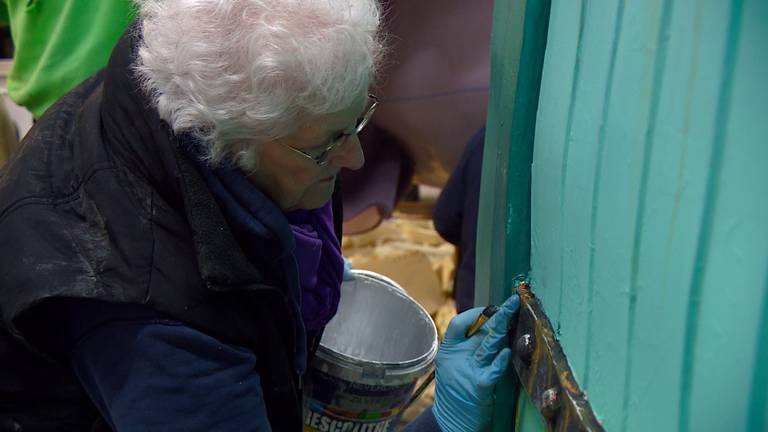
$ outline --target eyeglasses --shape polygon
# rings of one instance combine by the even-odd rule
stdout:
[[[358,118],[354,133],[346,133],[333,138],[329,144],[321,149],[320,153],[315,156],[311,154],[281,142],[280,144],[308,159],[312,160],[317,166],[321,167],[327,165],[329,156],[332,150],[347,140],[351,135],[360,133],[364,127],[368,124],[379,103],[379,99],[375,95],[369,94],[368,96],[373,102],[364,115]]]

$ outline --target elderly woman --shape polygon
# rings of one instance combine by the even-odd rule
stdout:
[[[302,378],[326,323],[335,315],[344,266],[339,244],[341,214],[337,176],[341,168],[358,169],[365,160],[356,134],[366,125],[378,102],[368,93],[381,51],[378,8],[374,0],[149,0],[139,3],[139,19],[118,42],[107,67],[62,98],[39,120],[0,179],[0,430],[254,430],[301,431]],[[427,430],[479,430],[487,426],[493,407],[493,387],[509,363],[509,349],[502,349],[507,324],[518,303],[512,297],[476,337],[466,338],[463,333],[478,314],[476,309],[454,319],[438,355],[436,405],[408,427]]]

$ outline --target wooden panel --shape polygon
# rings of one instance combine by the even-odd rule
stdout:
[[[683,361],[685,342],[686,307],[693,281],[694,268],[707,197],[707,175],[711,162],[714,127],[717,115],[718,75],[722,69],[725,38],[729,5],[725,2],[682,2],[668,7],[669,28],[676,30],[668,37],[666,67],[658,72],[660,91],[653,123],[649,125],[648,161],[644,181],[645,193],[639,198],[643,203],[635,244],[637,249],[633,258],[632,292],[637,298],[632,307],[626,342],[629,356],[625,365],[625,382],[627,387],[623,399],[622,425],[637,431],[650,427],[662,430],[677,430],[682,400],[679,389],[685,368]],[[654,416],[641,414],[644,412],[659,413]]]
[[[640,197],[645,194],[647,135],[656,101],[659,63],[665,61],[664,52],[659,46],[662,6],[661,1],[619,3],[616,29],[613,35],[616,51],[612,59],[610,87],[606,92],[604,114],[600,120],[603,124],[598,139],[599,150],[596,155],[592,200],[585,203],[591,208],[590,257],[588,264],[590,299],[588,307],[591,313],[585,316],[588,323],[588,339],[570,341],[564,346],[583,344],[587,346],[582,384],[589,393],[593,406],[603,418],[606,430],[620,430],[626,386],[625,375],[627,365],[632,362],[627,343],[631,331],[632,311],[639,294],[633,284],[636,244],[643,209]]]
[[[762,0],[726,1],[553,1],[534,150],[532,194],[532,284],[559,333],[570,363],[607,430],[766,430],[768,351],[765,347],[768,301],[768,201],[764,198],[768,180],[768,92],[764,83],[768,68],[764,45],[768,40],[768,5]]]
[[[768,4],[763,0],[733,1],[731,7],[723,16],[728,25],[717,100],[705,207],[686,315],[686,333],[683,369],[681,428],[695,431],[706,428],[737,430],[767,430],[765,421],[750,420],[751,398],[765,398],[767,387],[755,388],[754,379],[764,373],[768,359],[756,355],[767,340],[760,338],[760,325],[765,326],[764,305],[766,294],[766,264],[768,260],[768,201],[765,196],[768,185],[768,88],[765,84],[768,68],[765,44],[768,39]]]
[[[576,73],[573,66],[576,60],[580,28],[579,22],[572,18],[581,16],[579,2],[565,2],[555,1],[552,6],[550,17],[550,29],[545,57],[545,65],[559,65],[545,67],[542,74],[539,109],[539,114],[536,126],[536,141],[552,143],[552,145],[534,147],[534,163],[532,169],[536,181],[532,185],[531,197],[532,217],[542,229],[531,230],[531,248],[532,260],[541,262],[541,270],[538,274],[537,286],[542,288],[537,292],[552,318],[553,325],[557,326],[560,322],[555,318],[559,315],[562,277],[561,260],[535,260],[541,253],[551,250],[559,250],[561,243],[561,222],[560,199],[563,180],[562,162],[564,157],[567,132],[567,121],[572,93],[571,84]]]

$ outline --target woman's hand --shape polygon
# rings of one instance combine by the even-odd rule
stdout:
[[[439,425],[444,432],[458,432],[481,431],[490,424],[495,400],[494,387],[508,367],[512,351],[506,347],[508,323],[519,307],[519,299],[517,295],[513,295],[502,304],[497,312],[473,336],[466,338],[465,333],[482,311],[482,307],[471,309],[458,315],[450,322],[436,359],[436,395],[433,412]]]

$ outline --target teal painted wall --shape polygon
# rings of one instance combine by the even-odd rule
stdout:
[[[531,272],[533,286],[559,334],[572,368],[608,431],[768,431],[765,414],[768,386],[768,130],[768,4],[767,0],[697,1],[553,0],[536,124],[532,173]],[[539,430],[523,426],[519,430]]]

